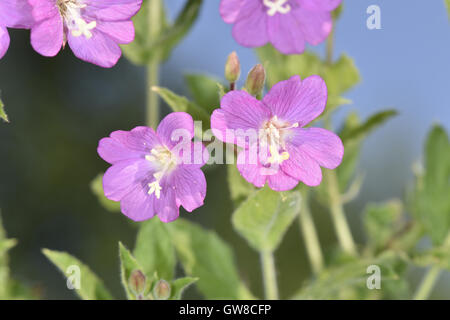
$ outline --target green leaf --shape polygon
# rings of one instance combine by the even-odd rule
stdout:
[[[450,245],[444,243],[444,245],[430,249],[424,252],[417,254],[412,257],[413,262],[417,265],[425,267],[428,266],[432,266],[436,265],[443,269],[450,271]]]
[[[113,201],[106,198],[104,193],[102,181],[103,179],[103,174],[101,173],[96,176],[91,182],[90,187],[92,192],[98,199],[98,200],[103,207],[109,211],[114,212],[120,212],[120,203],[118,202]]]
[[[0,119],[4,120],[4,121],[9,123],[9,120],[7,115],[5,111],[3,102],[0,99]]]
[[[233,225],[237,232],[248,241],[251,247],[258,251],[275,251],[289,227],[299,212],[300,208],[300,192],[291,192],[283,195],[266,187],[252,194],[233,214],[232,219]]]
[[[180,278],[175,280],[171,282],[171,295],[170,300],[181,300],[182,295],[185,289],[187,289],[189,286],[198,281],[198,278],[188,277],[183,277],[185,278]]]
[[[231,198],[235,207],[237,207],[255,191],[255,189],[252,184],[248,183],[240,174],[236,166],[237,165],[227,165],[227,171],[228,185],[230,193]]]
[[[188,86],[190,92],[193,98],[195,103],[202,108],[210,115],[214,110],[220,106],[220,99],[219,94],[218,85],[221,85],[219,80],[213,78],[205,75],[199,74],[189,74],[185,76],[185,80]]]
[[[214,232],[205,230],[198,225],[183,219],[180,219],[167,225],[178,256],[186,275],[199,278],[197,285],[200,292],[204,295],[206,299],[249,299],[253,297],[246,288],[240,281],[231,248]]]
[[[155,19],[150,19],[149,12],[149,2],[154,0],[144,0],[141,10],[133,19],[135,27],[135,40],[130,44],[121,46],[124,53],[134,64],[146,65],[156,59],[160,61],[167,59],[175,46],[182,40],[192,27],[197,18],[202,4],[202,0],[188,0],[173,24],[167,22],[165,11],[163,7],[159,16],[161,20],[158,28],[162,32],[156,37],[149,37],[149,24]]]
[[[425,151],[425,165],[424,172],[418,174],[414,190],[410,198],[413,213],[423,226],[426,232],[431,238],[435,245],[441,245],[446,237],[450,228],[450,144],[448,136],[444,129],[440,125],[435,125],[429,134],[426,142]]]
[[[76,266],[80,268],[80,289],[75,289],[80,298],[86,300],[108,300],[113,298],[105,287],[102,281],[85,265],[77,259],[67,253],[46,249],[41,250],[45,256],[66,276],[66,273],[69,267]]]
[[[151,88],[166,102],[173,111],[178,112],[187,112],[192,116],[194,120],[202,121],[204,131],[210,127],[210,121],[209,114],[199,106],[189,101],[186,97],[180,96],[176,94],[168,89],[158,87]]]
[[[385,248],[394,237],[400,230],[403,210],[403,206],[400,200],[393,200],[382,204],[369,204],[365,210],[365,227],[368,234],[370,245],[376,250]]]
[[[168,281],[172,280],[174,276],[176,261],[175,249],[171,239],[167,225],[159,220],[154,218],[141,223],[137,237],[134,251],[134,255],[142,267],[145,274],[151,275],[157,272],[159,277]]]
[[[397,111],[390,109],[392,110],[387,110],[379,112],[371,116],[363,123],[357,126],[350,128],[346,128],[341,132],[340,136],[344,144],[350,140],[357,140],[362,139],[374,130],[383,124],[388,120],[394,116],[397,115]]]
[[[445,0],[445,4],[447,9],[447,12],[450,19],[450,0]]]
[[[130,282],[130,278],[133,271],[139,270],[145,273],[143,268],[139,265],[138,261],[134,258],[130,251],[119,241],[119,256],[121,264],[121,281],[126,293],[129,300],[134,300],[137,298],[129,286]],[[147,291],[151,285],[147,284]]]
[[[9,260],[8,251],[17,244],[14,239],[7,239],[6,231],[4,229],[2,223],[1,214],[0,216],[0,285],[0,299],[8,299],[10,296],[9,288],[10,284],[10,279]]]

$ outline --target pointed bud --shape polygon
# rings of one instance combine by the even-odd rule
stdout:
[[[146,288],[146,276],[139,270],[134,270],[131,274],[129,280],[129,287],[133,294],[137,296],[142,295],[144,292]]]
[[[240,62],[236,52],[232,52],[228,57],[225,67],[225,77],[228,82],[233,83],[234,83],[239,79],[241,71]]]
[[[258,96],[261,95],[264,87],[266,76],[265,70],[263,66],[261,64],[257,64],[256,66],[252,68],[248,75],[246,82],[245,88],[250,94],[254,96]]]
[[[170,296],[171,289],[170,285],[167,281],[160,279],[156,284],[153,290],[153,295],[156,301],[157,300],[167,300]]]

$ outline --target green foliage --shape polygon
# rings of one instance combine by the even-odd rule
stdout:
[[[0,119],[4,120],[5,122],[9,122],[9,120],[7,115],[5,111],[3,102],[0,99]]]
[[[76,266],[80,268],[80,288],[75,290],[81,299],[88,300],[108,300],[113,298],[105,287],[102,281],[84,264],[74,257],[67,253],[45,249],[41,250],[45,256],[65,275],[69,267]]]
[[[355,86],[360,80],[359,72],[352,59],[345,55],[343,55],[336,61],[330,65],[322,62],[319,56],[309,52],[306,52],[301,55],[284,55],[280,53],[270,45],[256,49],[260,59],[266,66],[267,72],[267,83],[269,87],[283,80],[289,79],[291,76],[298,75],[303,79],[312,75],[319,75],[325,80],[328,90],[328,103],[326,112],[330,112],[338,106],[351,102],[341,97],[341,95]]]
[[[7,299],[10,294],[9,285],[10,281],[9,260],[8,251],[15,246],[16,242],[14,239],[7,239],[6,233],[2,226],[1,215],[0,217],[0,285],[0,299]]]
[[[402,223],[403,206],[401,201],[397,200],[393,200],[382,204],[369,204],[365,210],[365,228],[367,232],[370,246],[376,250],[385,249],[400,230]]]
[[[173,49],[184,37],[189,31],[193,25],[200,11],[202,0],[188,0],[173,24],[169,24],[167,20],[164,8],[161,9],[159,25],[157,28],[160,31],[157,37],[149,37],[149,24],[154,22],[155,19],[151,19],[149,9],[149,2],[153,0],[144,0],[140,11],[133,19],[135,27],[135,39],[132,43],[122,46],[123,51],[127,58],[136,64],[141,65],[149,64],[153,60],[161,61],[167,59]]]
[[[136,260],[128,249],[119,241],[119,256],[121,264],[121,281],[126,293],[129,300],[133,300],[137,298],[136,295],[130,287],[130,279],[132,272],[138,270],[142,271],[143,269]],[[151,284],[150,282],[146,287],[147,291]],[[144,292],[146,291],[144,288]]]
[[[219,87],[222,84],[218,80],[208,76],[200,74],[189,74],[185,76],[185,80],[195,103],[203,109],[210,115],[214,110],[220,106]]]
[[[300,210],[300,192],[291,192],[284,195],[274,191],[267,187],[265,187],[254,193],[244,202],[239,207],[233,214],[232,219],[233,225],[237,232],[246,239],[251,247],[258,251],[267,251],[271,252],[276,250],[285,234]]]
[[[450,271],[450,243],[444,243],[443,245],[429,249],[424,252],[418,253],[412,256],[412,261],[417,265],[425,267],[432,265],[436,265],[443,269]]]
[[[134,255],[142,267],[142,271],[147,274],[151,275],[156,272],[160,277],[168,281],[173,279],[174,275],[176,262],[175,249],[170,237],[167,225],[155,218],[154,218],[141,223],[139,231],[137,235],[135,247],[134,251]]]
[[[431,238],[435,245],[441,245],[448,235],[450,227],[450,145],[448,135],[440,125],[435,125],[432,129],[427,138],[425,149],[425,164],[424,171],[417,174],[415,186],[410,199],[413,214],[423,226],[426,232]]]
[[[194,103],[189,101],[186,97],[180,96],[165,88],[155,87],[151,89],[153,89],[169,106],[173,111],[178,112],[187,112],[192,116],[194,120],[202,121],[203,125],[207,125],[203,129],[205,130],[209,128],[210,119],[209,118],[209,114],[203,109]]]
[[[198,281],[198,278],[188,277],[183,277],[172,281],[171,286],[171,295],[170,300],[181,300],[181,297],[183,293],[187,288],[193,284]]]
[[[182,265],[185,272],[188,276],[198,277],[197,287],[204,296],[208,299],[248,299],[253,297],[241,283],[238,274],[231,248],[215,233],[204,229],[198,225],[183,219],[179,219],[176,221],[168,224],[170,235],[176,249],[178,258]]]
[[[450,0],[445,0],[445,4],[447,9],[447,12],[450,19]]]
[[[230,193],[231,199],[235,207],[237,207],[245,200],[256,190],[254,186],[246,181],[240,174],[238,170],[236,165],[227,165],[227,173],[228,185]]]
[[[91,181],[90,187],[93,194],[97,197],[99,202],[103,207],[109,211],[114,212],[120,212],[120,203],[118,202],[113,201],[106,198],[104,193],[102,181],[103,179],[103,175],[104,174],[100,173]]]

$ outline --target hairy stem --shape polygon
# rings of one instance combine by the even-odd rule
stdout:
[[[156,129],[159,121],[159,99],[158,94],[151,89],[155,86],[158,86],[159,82],[159,69],[160,59],[156,55],[147,66],[147,94],[146,117],[146,123],[147,125]],[[148,5],[148,36],[152,38],[158,36],[160,32],[161,22],[162,3],[161,0],[151,0]]]
[[[439,277],[441,270],[439,266],[432,266],[427,272],[420,285],[415,294],[414,299],[415,300],[426,300],[429,296],[431,293],[436,282]]]
[[[311,214],[309,206],[308,195],[308,191],[303,192],[301,210],[299,216],[299,220],[301,232],[304,240],[307,252],[312,269],[315,274],[319,274],[322,270],[324,265],[323,259],[323,255],[321,249],[320,244],[315,226]]]
[[[279,298],[277,281],[276,276],[276,271],[274,257],[273,253],[265,251],[260,253],[264,285],[266,299],[271,300],[276,300]]]

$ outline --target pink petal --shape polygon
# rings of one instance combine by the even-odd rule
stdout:
[[[296,11],[305,11],[301,9],[297,9],[287,14],[276,14],[268,19],[268,34],[270,41],[278,51],[284,54],[301,54],[305,49],[305,36],[300,27],[298,27],[304,23],[302,21],[298,21],[294,13]]]
[[[273,86],[267,95],[263,98],[263,103],[273,111],[271,112],[280,119],[292,123],[298,123],[300,127],[304,126],[320,115],[325,108],[327,100],[327,88],[325,83],[321,77],[314,75],[301,81],[300,76],[293,76],[288,80],[282,81]]]
[[[249,149],[245,149],[241,151],[238,155],[237,160],[237,167],[239,171],[243,178],[257,187],[260,188],[264,186],[266,182],[268,176],[263,174],[264,168],[260,163],[256,157],[255,159],[255,153],[253,148]]]
[[[84,13],[84,15],[88,16],[97,21],[99,20],[104,21],[119,21],[128,20],[132,18],[140,9],[142,4],[142,0],[85,0],[86,7]]]
[[[194,125],[192,117],[188,114],[184,112],[173,112],[166,116],[160,123],[157,129],[157,135],[161,140],[167,147],[171,148],[181,142],[186,143],[192,139],[194,135]]]
[[[111,133],[110,137],[101,139],[97,150],[99,155],[106,161],[112,164],[125,160],[132,159],[143,158],[150,153],[152,149],[161,143],[152,128],[144,127],[137,127],[130,131],[116,131]]]
[[[235,22],[239,14],[241,7],[245,0],[221,0],[220,5],[219,11],[222,18],[225,22],[230,24]]]
[[[247,47],[257,47],[265,45],[269,40],[267,29],[268,25],[267,23],[268,17],[265,8],[260,0],[246,0],[242,5],[238,16],[232,30],[232,34],[235,40],[241,45]]]
[[[30,28],[34,22],[31,13],[31,8],[26,0],[0,0],[0,21],[2,25],[15,28]]]
[[[92,32],[92,37],[88,39],[84,36],[74,37],[69,31],[68,36],[68,41],[69,45],[76,57],[84,61],[92,63],[105,68],[111,68],[116,64],[121,56],[121,50],[117,43],[110,37],[104,34],[96,28]]]
[[[343,0],[319,0],[321,1],[313,0],[297,0],[299,1],[301,6],[308,9],[309,10],[316,10],[331,11],[335,9],[339,6],[342,1]]]
[[[293,146],[295,145],[287,144],[287,151],[289,154],[289,159],[282,162],[281,165],[281,169],[288,175],[296,179],[301,181],[305,184],[309,186],[316,186],[321,183],[322,177],[321,169],[318,163],[309,155],[300,148]]]
[[[103,179],[103,187],[105,195],[108,199],[115,201],[119,201],[134,189],[136,185],[142,184],[145,188],[146,181],[150,181],[154,172],[150,162],[144,159],[132,159],[130,160],[122,161],[110,167],[105,173]]]
[[[128,21],[108,22],[101,22],[97,23],[97,27],[100,31],[113,39],[117,43],[122,44],[126,44],[130,43],[134,40],[135,34],[134,26],[132,20]]]
[[[221,101],[221,108],[214,111],[211,118],[211,127],[214,135],[220,140],[229,143],[233,143],[243,147],[248,145],[247,139],[256,139],[260,128],[263,122],[271,118],[270,110],[266,107],[258,100],[253,97],[245,91],[231,91],[224,96]]]
[[[6,28],[0,26],[0,59],[4,56],[7,51],[8,48],[10,43],[10,40],[8,32]]]
[[[141,221],[146,220],[151,218],[155,215],[154,202],[157,199],[153,196],[148,195],[148,188],[140,184],[134,186],[133,190],[126,195],[121,201],[121,209],[122,213],[132,220],[137,221]]]
[[[31,43],[33,48],[39,53],[44,56],[52,57],[58,54],[61,49],[63,42],[63,24],[62,19],[59,14],[57,14],[52,16],[47,19],[35,24],[31,30]]]
[[[335,169],[342,161],[344,153],[344,147],[340,138],[332,132],[321,128],[310,128],[306,129],[302,128],[298,128],[294,131],[297,132],[291,137],[290,141],[293,145],[309,155],[313,159],[321,166],[330,169]]]
[[[36,22],[40,22],[48,19],[55,18],[55,16],[58,16],[61,20],[61,17],[58,9],[56,5],[54,0],[28,0],[28,2],[32,8],[32,15],[35,21]]]
[[[189,212],[191,212],[199,207],[203,205],[204,199],[206,195],[206,180],[204,174],[200,169],[196,169],[178,168],[173,173],[170,178],[172,184],[174,188],[177,202],[178,206],[181,205]]]
[[[287,191],[292,189],[298,185],[298,179],[296,179],[286,174],[280,169],[276,174],[270,175],[267,176],[268,184],[271,189],[275,191]]]
[[[179,206],[176,202],[176,198],[174,189],[170,186],[166,187],[163,184],[163,190],[161,191],[161,195],[160,199],[154,198],[154,209],[158,216],[161,221],[167,223],[171,222],[175,220],[179,217]]]
[[[332,21],[331,14],[327,11],[319,11],[299,10],[295,10],[293,14],[298,22],[299,27],[298,30],[302,33],[304,38],[307,42],[311,44],[316,45],[320,43],[326,39],[330,33],[332,29]]]

